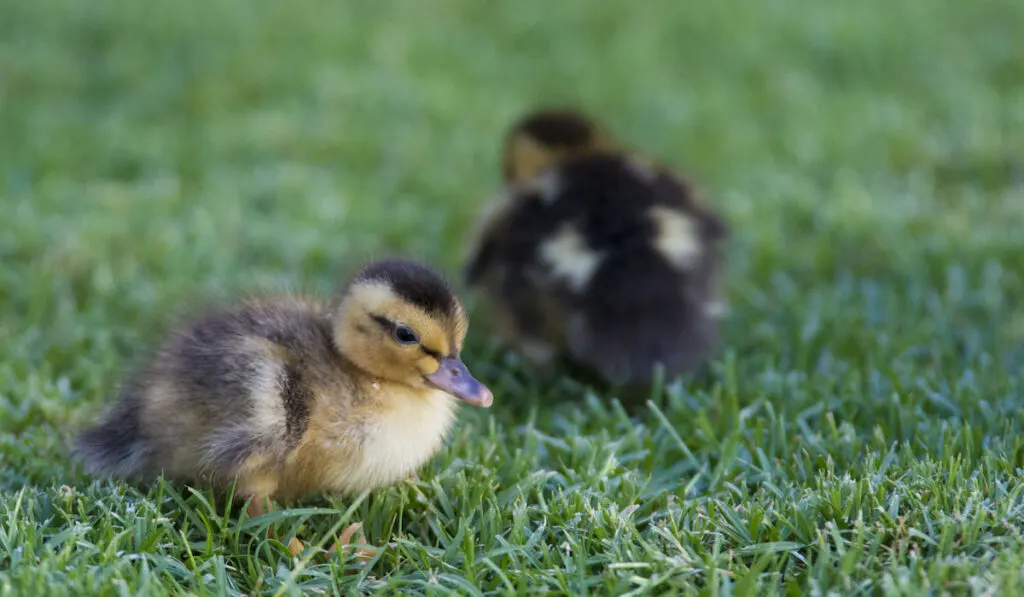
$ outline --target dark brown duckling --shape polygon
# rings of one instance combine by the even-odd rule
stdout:
[[[657,162],[615,142],[590,116],[571,110],[541,110],[524,116],[511,127],[503,147],[503,170],[505,186],[499,198],[482,211],[464,269],[466,283],[479,289],[493,308],[499,334],[531,363],[542,368],[564,359],[595,374],[609,384],[649,385],[657,365],[670,377],[697,368],[707,360],[720,342],[716,323],[724,308],[718,287],[729,230],[724,220],[698,198],[694,187]]]

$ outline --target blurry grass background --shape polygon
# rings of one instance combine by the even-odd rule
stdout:
[[[940,0],[788,0],[431,2],[0,0],[0,595],[289,594],[324,592],[635,594],[1003,594],[1024,584],[1024,395],[1024,53],[1024,2]],[[345,562],[292,561],[281,546],[201,494],[163,484],[149,491],[85,477],[67,457],[66,441],[114,396],[120,378],[173,316],[208,298],[264,288],[329,292],[352,263],[392,252],[409,253],[455,273],[475,210],[496,190],[499,136],[514,117],[540,104],[578,104],[606,120],[616,134],[692,174],[732,223],[727,346],[710,382],[676,383],[630,421],[608,396],[588,394],[570,381],[542,385],[489,339],[485,322],[474,322],[468,361],[499,397],[491,412],[465,412],[447,449],[412,483],[377,492],[354,509],[374,544],[396,543],[368,570],[345,576]],[[307,538],[319,538],[340,520],[337,513],[299,510],[283,516]],[[307,503],[346,510],[354,501],[327,499]]]

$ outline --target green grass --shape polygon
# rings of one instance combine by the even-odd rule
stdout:
[[[414,594],[645,594],[762,595],[1009,594],[1024,585],[1024,61],[1020,48],[1024,3],[1008,0],[717,1],[409,2],[131,1],[7,0],[0,7],[0,595],[275,594],[372,592]],[[349,575],[350,561],[294,560],[263,532],[270,519],[246,522],[206,492],[159,483],[149,489],[87,478],[68,457],[67,440],[111,399],[124,372],[173,317],[203,299],[258,289],[330,290],[352,262],[394,251],[413,254],[454,272],[475,210],[496,188],[498,136],[520,111],[549,102],[576,103],[605,118],[619,135],[693,174],[736,229],[727,281],[733,312],[712,380],[672,382],[631,419],[610,395],[594,395],[569,380],[542,383],[492,342],[482,319],[474,322],[467,361],[498,395],[491,411],[464,411],[448,446],[413,481],[356,500],[314,499],[275,516],[285,530],[316,541],[351,520],[364,520],[370,543],[390,546],[370,568]]]

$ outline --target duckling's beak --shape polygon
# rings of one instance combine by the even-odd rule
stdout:
[[[464,363],[459,358],[442,358],[439,367],[434,373],[424,376],[430,383],[442,390],[471,405],[485,408],[490,407],[493,401],[493,394],[487,387],[474,378]]]

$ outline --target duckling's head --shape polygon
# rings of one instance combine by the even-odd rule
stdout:
[[[615,146],[607,133],[590,116],[571,109],[554,108],[537,110],[522,117],[513,124],[506,136],[502,157],[505,182],[520,183],[530,180],[542,170],[554,163],[571,156],[611,149]]]
[[[465,309],[444,278],[427,267],[413,261],[393,259],[374,262],[366,267],[350,281],[339,303],[334,320],[334,341],[339,352],[361,369],[378,378],[422,389],[437,388],[471,405],[489,408],[493,400],[491,391],[474,377],[459,357],[469,325]]]

